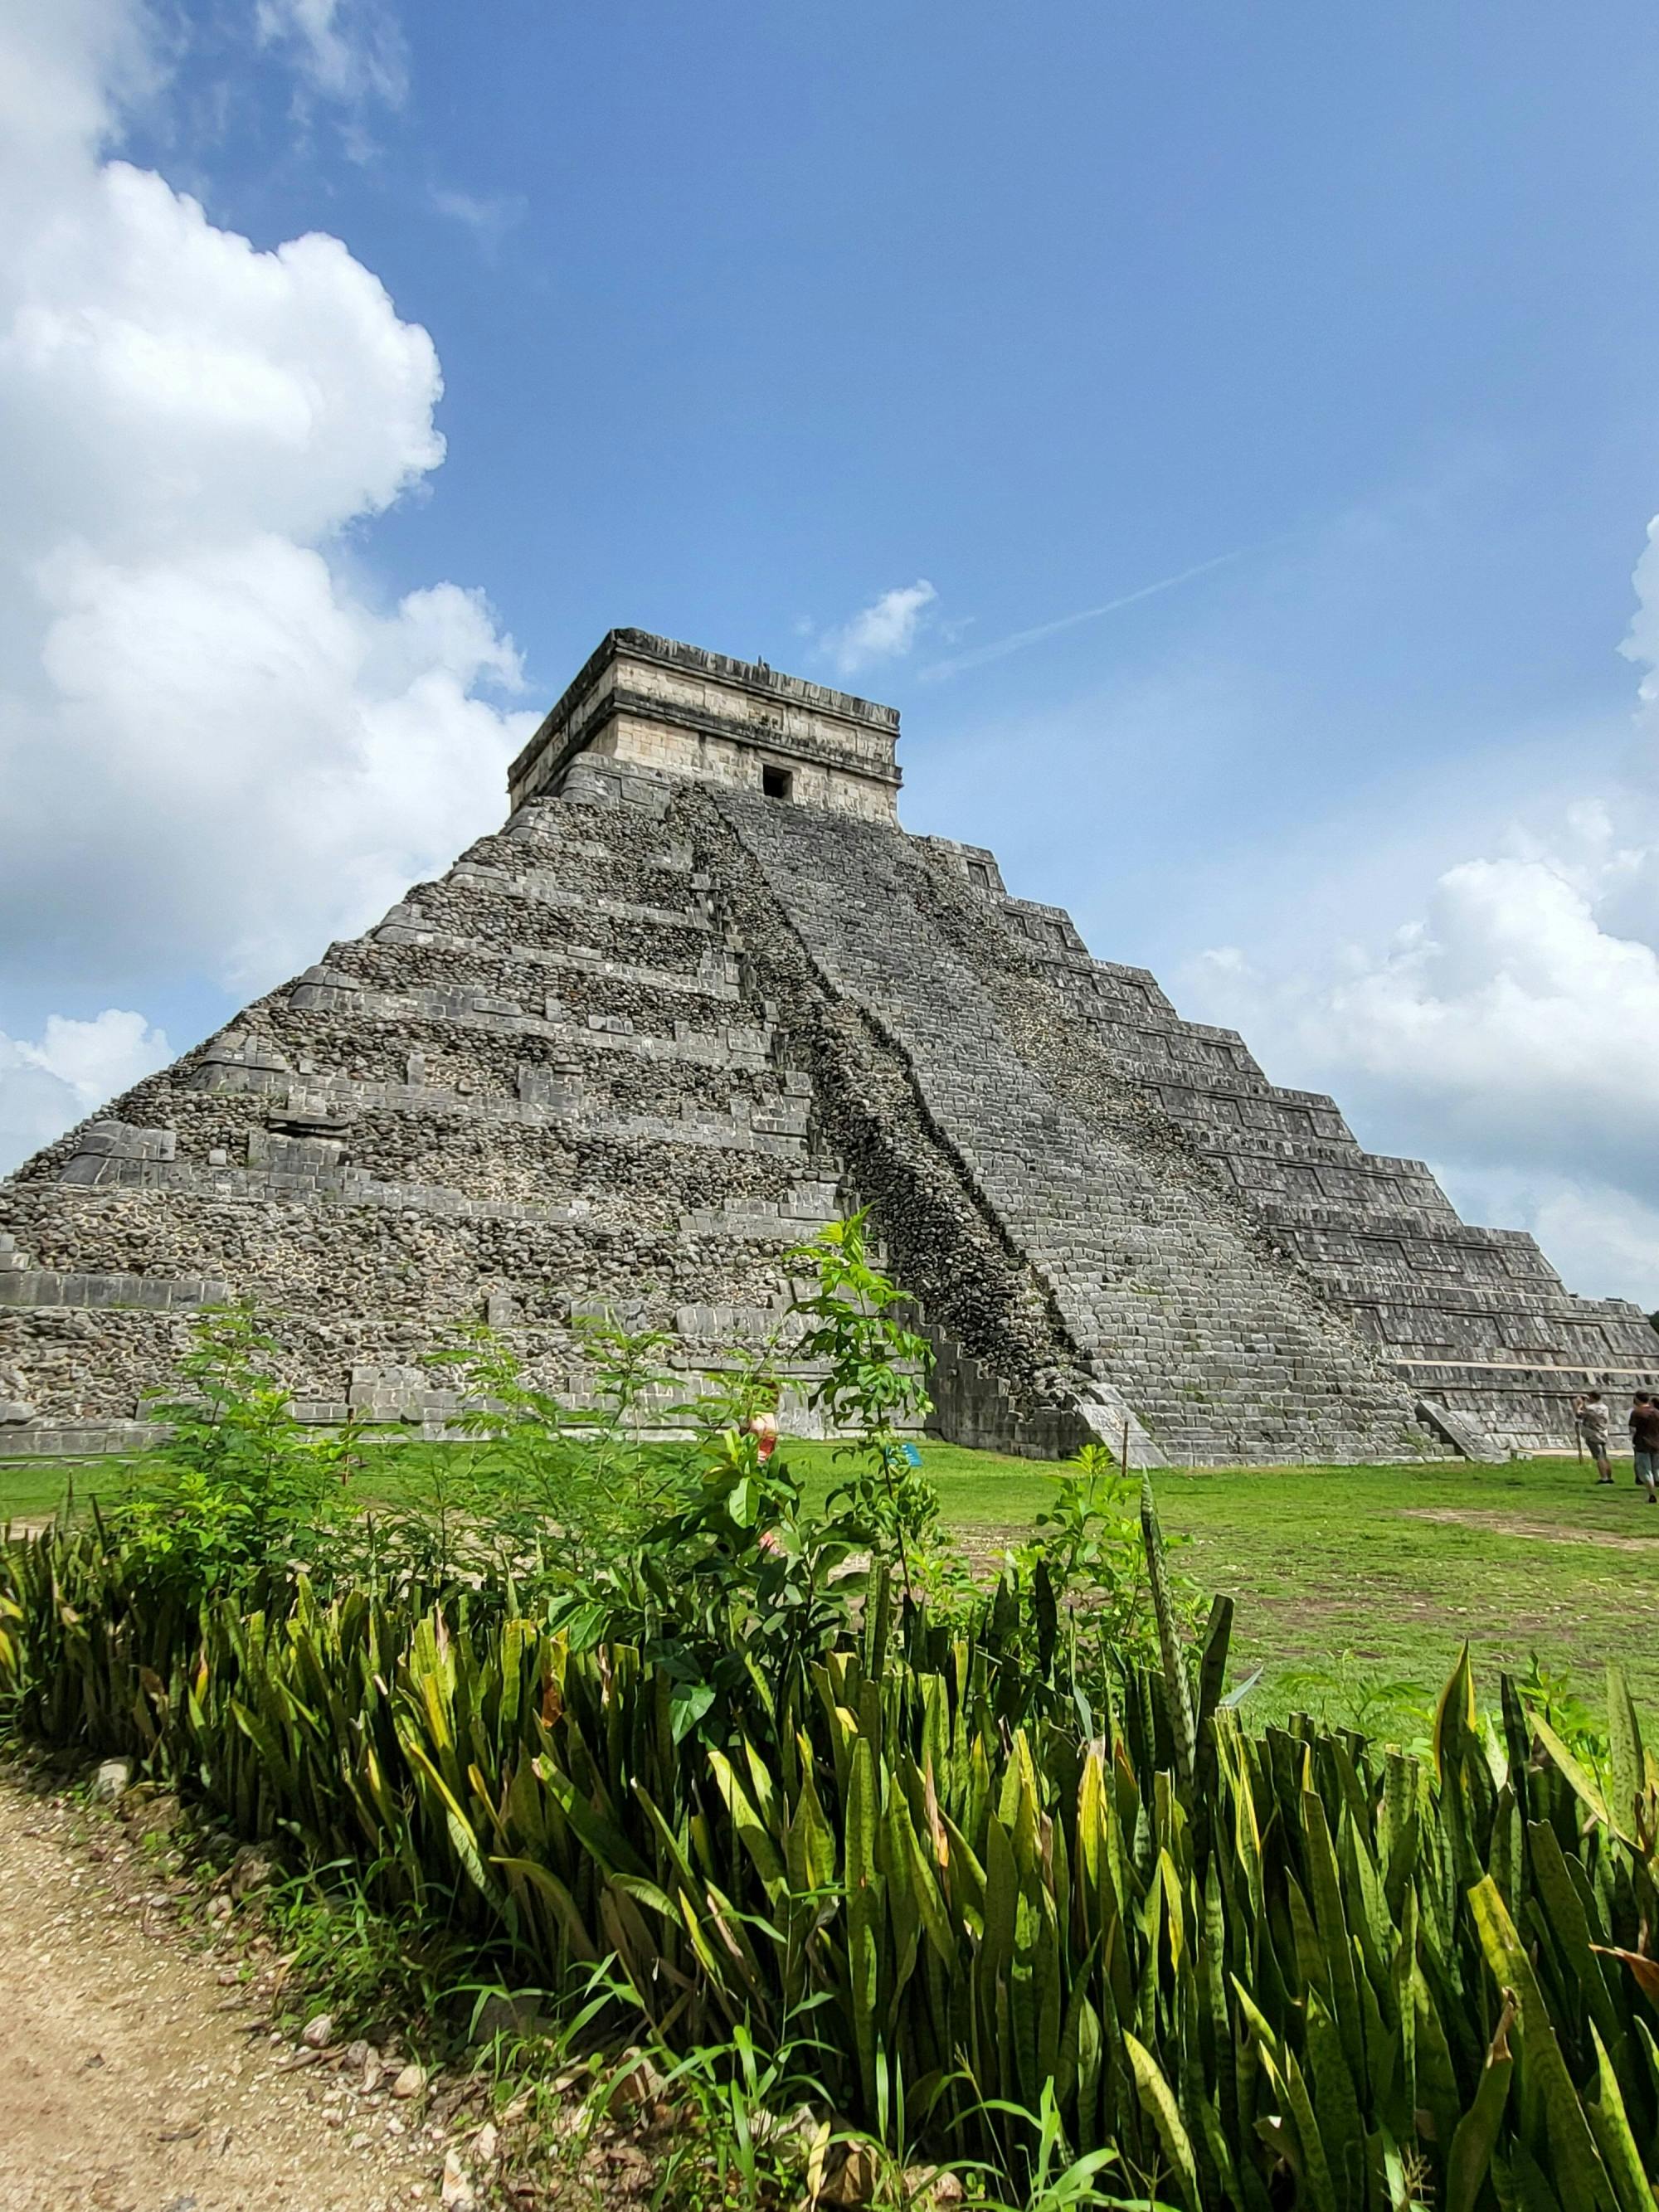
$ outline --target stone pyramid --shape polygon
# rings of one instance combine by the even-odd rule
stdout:
[[[1572,1392],[1659,1380],[1659,1343],[1637,1308],[1570,1297],[1530,1237],[1463,1224],[1422,1163],[1363,1152],[1330,1098],[1271,1085],[1235,1032],[1182,1022],[1147,971],[1092,959],[1063,910],[1008,896],[992,854],[900,829],[894,709],[632,629],[610,634],[511,769],[508,821],[383,918],[0,1183],[0,1455],[94,1451],[135,1440],[144,1392],[167,1380],[203,1304],[251,1297],[282,1340],[301,1414],[329,1424],[353,1407],[440,1431],[453,1405],[420,1358],[459,1322],[485,1317],[573,1404],[589,1391],[578,1322],[605,1311],[674,1331],[678,1363],[695,1371],[738,1343],[769,1343],[799,1386],[783,1323],[792,1248],[836,1211],[864,1203],[939,1356],[935,1425],[945,1437],[1051,1455],[1127,1432],[1136,1462],[1347,1461],[1565,1445]]]

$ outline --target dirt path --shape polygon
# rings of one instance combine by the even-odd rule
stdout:
[[[372,2212],[438,2199],[438,2154],[377,2130],[352,2134],[316,2076],[278,2071],[271,2043],[248,2033],[246,2012],[221,1982],[214,1960],[177,1933],[147,1932],[143,1921],[163,1922],[165,1899],[112,1880],[107,1857],[119,1844],[77,1842],[75,1815],[54,1799],[34,1797],[14,1778],[0,1775],[0,2199],[8,2212]]]
[[[1583,1546],[1630,1552],[1652,1552],[1658,1548],[1659,1527],[1647,1535],[1626,1535],[1588,1529],[1492,1510],[1449,1508],[1399,1508],[1400,1517],[1489,1529],[1495,1533],[1551,1543]]]

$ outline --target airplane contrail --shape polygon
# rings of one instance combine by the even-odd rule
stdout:
[[[1214,556],[1102,604],[1016,632],[1004,638],[924,666],[918,672],[922,681],[939,681],[1002,657],[1072,627],[1115,612],[1232,562],[1259,548],[1251,544]]]

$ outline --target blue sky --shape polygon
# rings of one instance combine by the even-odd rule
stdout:
[[[634,623],[825,678],[901,705],[908,824],[994,845],[1016,889],[1069,904],[1098,954],[1152,964],[1186,1011],[1243,1027],[1275,1076],[1336,1090],[1368,1142],[1429,1155],[1475,1211],[1538,1229],[1577,1286],[1658,1299],[1659,868],[1638,562],[1659,495],[1659,22],[1639,7],[987,4],[362,6],[312,0],[143,11],[131,0],[43,0],[37,21],[5,33],[35,99],[36,248],[0,268],[0,309],[108,336],[107,301],[143,297],[172,381],[93,368],[114,458],[163,422],[175,465],[137,484],[118,531],[58,462],[44,381],[0,387],[0,425],[42,483],[10,556],[39,587],[40,623],[0,624],[0,731],[36,852],[0,958],[0,1121],[15,1156],[144,1054],[181,1047],[486,823],[502,756],[612,623]],[[235,637],[228,610],[292,596],[283,639],[338,622],[341,652],[270,704],[273,643]],[[301,392],[331,437],[380,447],[361,472],[290,442],[289,485],[260,472]],[[131,659],[107,698],[82,696],[64,674],[70,645]],[[307,232],[340,241],[340,260],[295,267],[269,257]],[[143,819],[149,758],[192,794]],[[108,166],[118,157],[167,186],[127,208]],[[179,195],[200,201],[206,232],[183,236]],[[61,777],[48,808],[29,762]]]

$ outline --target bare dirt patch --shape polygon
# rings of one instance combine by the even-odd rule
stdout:
[[[1567,1527],[1559,1523],[1485,1510],[1441,1507],[1398,1509],[1401,1517],[1486,1529],[1493,1533],[1554,1544],[1583,1546],[1621,1551],[1652,1553],[1659,1549],[1659,1525],[1650,1536],[1622,1535],[1613,1533]]]
[[[331,2125],[320,2078],[276,2069],[292,2058],[250,2031],[244,2000],[228,1990],[212,1957],[177,1932],[167,1890],[136,1850],[113,1838],[79,1841],[76,1814],[56,1799],[34,1796],[15,1776],[0,1775],[0,1957],[6,1962],[0,2014],[0,2142],[7,2212],[383,2212],[414,2203],[437,2203],[441,2158],[428,2143],[349,2136],[343,2115]]]

